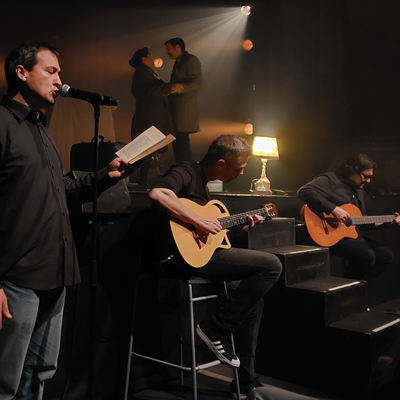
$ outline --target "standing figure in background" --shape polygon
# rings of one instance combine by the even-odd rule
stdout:
[[[154,125],[158,129],[166,135],[170,133],[174,134],[175,132],[169,107],[167,96],[172,93],[180,93],[183,89],[182,84],[172,83],[166,83],[160,79],[154,69],[154,59],[147,46],[135,52],[129,63],[135,70],[132,80],[132,84],[131,91],[136,100],[136,110],[132,120],[131,133],[131,138],[134,139],[147,129]],[[143,159],[140,169],[140,176],[139,183],[143,185],[147,185],[148,174],[150,167],[153,155],[149,155]],[[166,151],[166,147],[158,152]]]
[[[172,95],[169,98],[172,116],[176,133],[176,141],[173,142],[173,149],[176,162],[192,161],[192,157],[189,134],[198,132],[200,130],[199,125],[197,97],[197,92],[202,86],[202,71],[199,59],[185,50],[185,42],[180,38],[170,38],[165,44],[166,52],[169,58],[175,60],[174,66],[171,75],[171,83],[179,83],[183,85],[183,91]]]

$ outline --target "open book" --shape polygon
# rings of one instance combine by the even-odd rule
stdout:
[[[119,157],[124,158],[128,160],[130,164],[132,164],[147,156],[151,154],[175,140],[175,137],[171,134],[166,136],[154,126],[152,126],[146,130],[117,152],[116,153]]]

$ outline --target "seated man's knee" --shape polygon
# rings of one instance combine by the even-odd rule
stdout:
[[[384,247],[380,247],[375,250],[376,257],[376,263],[379,264],[387,264],[392,263],[395,259],[394,253],[388,248]]]
[[[273,279],[278,280],[282,272],[283,267],[281,262],[277,256],[272,254],[268,254],[268,256],[265,261],[265,267],[264,274]]]
[[[364,249],[366,250],[361,253],[360,253],[358,258],[357,259],[352,262],[354,262],[365,267],[366,268],[372,267],[375,263],[376,261],[376,257],[375,252],[371,249]]]

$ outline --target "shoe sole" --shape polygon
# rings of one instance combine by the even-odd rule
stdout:
[[[238,368],[240,365],[240,361],[239,359],[235,360],[229,360],[220,353],[220,352],[210,340],[202,331],[199,326],[197,326],[196,331],[197,334],[203,341],[207,346],[215,355],[222,363],[226,364],[235,368]]]

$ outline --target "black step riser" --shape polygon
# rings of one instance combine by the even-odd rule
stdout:
[[[253,229],[249,230],[248,237],[248,248],[256,250],[271,247],[294,245],[295,243],[295,222],[293,218],[277,218],[267,221],[261,224],[257,224]]]

